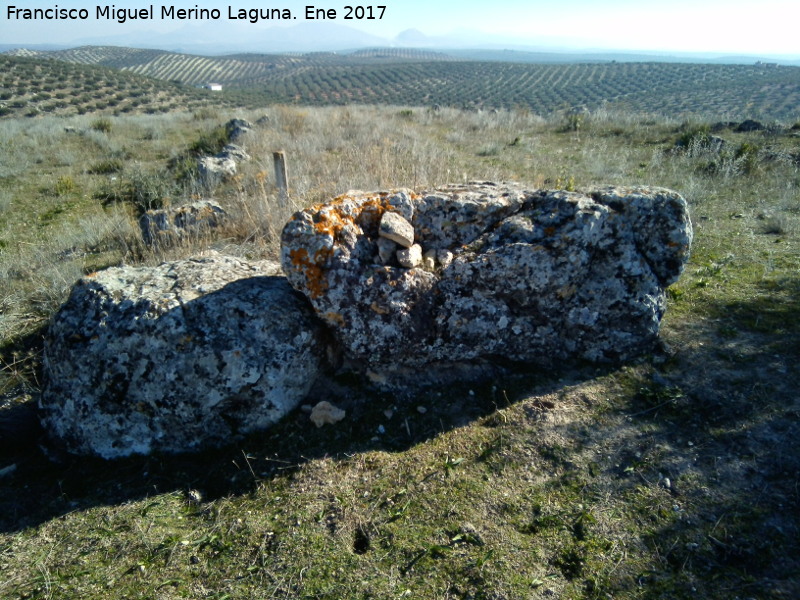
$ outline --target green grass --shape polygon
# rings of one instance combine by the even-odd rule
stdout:
[[[518,180],[537,188],[641,183],[675,188],[689,200],[696,235],[692,255],[682,278],[670,288],[661,351],[625,366],[566,365],[553,373],[524,368],[493,382],[457,385],[404,398],[379,394],[343,377],[307,400],[328,400],[348,410],[346,420],[317,430],[300,409],[272,429],[232,446],[195,455],[139,457],[113,462],[73,458],[51,463],[35,447],[0,448],[0,468],[17,467],[0,478],[0,598],[221,598],[662,599],[796,598],[800,590],[798,407],[800,230],[799,144],[792,132],[719,133],[733,150],[748,147],[753,169],[707,168],[729,158],[712,152],[675,149],[679,138],[705,124],[629,113],[591,112],[576,129],[566,126],[563,113],[542,118],[520,110],[492,114],[443,108],[351,107],[308,108],[273,106],[265,110],[106,117],[110,126],[96,130],[97,116],[0,120],[0,252],[2,320],[0,410],[13,412],[36,400],[42,328],[80,274],[121,261],[136,264],[175,258],[212,248],[250,258],[275,257],[279,229],[294,208],[325,200],[352,188],[426,187],[469,180]],[[234,115],[255,120],[266,112],[271,119],[242,142],[255,160],[242,165],[238,178],[215,189],[213,195],[234,217],[234,224],[212,236],[156,252],[142,247],[130,201],[104,203],[102,193],[138,178],[171,181],[174,204],[198,192],[172,168]],[[268,158],[279,148],[289,157],[291,206],[280,206]]]

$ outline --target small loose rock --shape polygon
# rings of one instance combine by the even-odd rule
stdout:
[[[409,268],[415,268],[421,265],[423,261],[422,252],[422,247],[418,244],[413,244],[412,246],[397,251],[396,256],[401,267]]]
[[[326,401],[321,401],[313,407],[310,417],[310,420],[319,428],[326,424],[334,424],[339,422],[345,418],[347,412]]]
[[[404,218],[400,214],[386,210],[380,222],[379,235],[382,237],[393,241],[402,246],[409,248],[414,244],[415,235],[413,226]]]

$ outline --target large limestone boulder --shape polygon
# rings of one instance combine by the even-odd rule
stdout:
[[[686,203],[678,193],[659,188],[604,188],[582,192],[527,190],[521,186],[484,183],[417,193],[406,190],[389,193],[354,192],[295,214],[282,232],[282,266],[290,283],[308,297],[320,317],[330,326],[348,358],[370,372],[377,381],[391,381],[396,374],[410,382],[422,380],[439,365],[496,359],[548,365],[573,358],[602,362],[627,360],[653,347],[665,309],[665,288],[677,279],[688,256],[692,234]],[[422,260],[408,261],[408,251],[418,245]]]
[[[218,255],[148,267],[108,269],[82,278],[50,325],[44,349],[44,383],[40,403],[42,423],[52,439],[69,452],[113,458],[156,451],[176,453],[227,443],[248,432],[264,429],[290,411],[304,398],[319,373],[324,355],[319,322],[314,318],[305,300],[289,287],[275,263],[253,262]]]

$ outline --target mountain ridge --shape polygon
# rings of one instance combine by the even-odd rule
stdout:
[[[21,48],[36,50],[62,50],[83,46],[117,46],[160,50],[210,56],[249,52],[263,53],[310,52],[338,52],[377,47],[414,48],[450,53],[519,53],[511,60],[556,62],[609,60],[624,61],[654,60],[661,62],[698,62],[751,64],[758,61],[800,66],[800,55],[776,55],[756,53],[723,53],[638,50],[590,47],[585,41],[561,36],[538,37],[534,40],[465,30],[427,34],[416,28],[407,29],[392,37],[375,35],[354,27],[331,22],[308,21],[297,24],[264,26],[234,21],[191,22],[167,32],[151,30],[121,34],[94,36],[82,36],[64,44],[45,44],[8,43],[0,44],[0,52]]]

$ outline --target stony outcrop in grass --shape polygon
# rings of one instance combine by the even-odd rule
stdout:
[[[380,385],[406,389],[439,381],[445,372],[475,377],[468,369],[501,360],[544,365],[579,359],[602,362],[626,361],[653,347],[665,307],[665,287],[677,279],[688,256],[692,231],[683,197],[661,188],[602,188],[586,192],[530,191],[518,185],[485,183],[423,192],[352,193],[295,214],[283,230],[282,263],[287,279],[272,277],[278,266],[218,256],[137,268],[114,268],[82,278],[52,322],[45,347],[42,417],[46,429],[66,450],[111,458],[154,451],[181,452],[219,444],[274,423],[305,398],[324,363],[323,322],[334,332],[336,352]]]
[[[138,220],[143,240],[147,245],[169,245],[187,237],[201,235],[222,224],[228,217],[226,211],[216,202],[212,200],[199,200],[195,202],[177,207],[172,207],[146,211]]]

